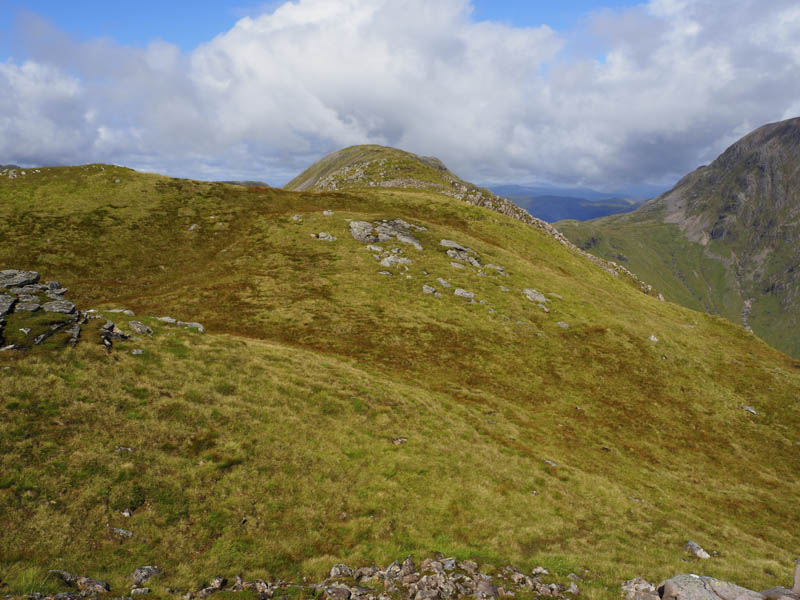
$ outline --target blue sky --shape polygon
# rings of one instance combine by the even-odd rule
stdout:
[[[30,11],[44,18],[60,30],[84,41],[99,37],[110,37],[122,45],[143,46],[156,38],[175,44],[185,51],[190,51],[200,44],[229,29],[243,16],[256,15],[274,8],[281,2],[249,2],[242,0],[145,0],[131,1],[83,0],[72,2],[61,0],[0,0],[1,13],[11,16],[0,24],[0,59],[16,53],[17,58],[24,58],[24,50],[14,37],[14,16],[23,11]],[[520,27],[547,25],[559,31],[568,31],[579,25],[581,20],[594,11],[632,6],[637,2],[601,0],[578,0],[557,2],[537,0],[474,0],[473,19],[497,21]]]
[[[173,175],[210,179],[258,179],[279,185],[326,153],[354,144],[377,143],[437,157],[469,181],[590,186],[606,190],[641,184],[668,185],[701,164],[707,164],[733,142],[760,125],[800,115],[800,5],[794,0],[647,0],[635,3],[616,0],[537,1],[459,0],[297,0],[293,2],[241,0],[189,1],[0,0],[0,164],[47,165],[107,162]]]

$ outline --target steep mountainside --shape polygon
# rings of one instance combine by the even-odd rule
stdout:
[[[181,590],[197,591],[215,576],[320,581],[336,563],[386,565],[411,553],[418,560],[435,552],[496,565],[511,563],[527,572],[542,564],[562,583],[579,573],[581,597],[617,599],[620,581],[640,574],[656,581],[690,568],[758,590],[791,580],[789,562],[800,545],[796,502],[800,491],[800,365],[733,323],[646,295],[624,278],[608,273],[541,226],[426,189],[372,187],[334,192],[294,192],[174,179],[105,165],[38,169],[0,184],[0,268],[39,271],[47,291],[2,274],[16,303],[4,320],[4,343],[25,348],[0,351],[0,576],[4,594],[63,590],[47,569],[60,569],[109,581],[113,597],[128,594],[133,568],[156,564],[165,572],[147,584],[159,598]],[[47,294],[66,295],[89,317],[75,346],[58,334],[36,344],[52,313],[30,307]],[[718,556],[687,567],[686,541],[695,541]],[[364,578],[364,599],[393,591]]]
[[[562,222],[557,227],[577,245],[604,258],[622,263],[655,286],[669,299],[690,307],[721,315],[749,327],[775,347],[800,357],[800,238],[800,117],[764,126],[735,143],[710,165],[702,167],[682,179],[672,190],[649,202],[633,213],[604,218],[586,223]]]

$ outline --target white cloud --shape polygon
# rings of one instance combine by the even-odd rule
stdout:
[[[741,2],[657,0],[624,12],[602,11],[587,20],[583,29],[567,37],[546,27],[524,28],[472,20],[469,0],[301,0],[280,5],[272,12],[245,19],[187,55],[159,40],[142,49],[121,47],[106,39],[78,43],[30,16],[21,25],[29,42],[27,63],[0,62],[0,162],[47,163],[115,162],[175,174],[208,177],[242,177],[284,181],[322,153],[356,143],[381,143],[439,157],[460,174],[474,180],[546,180],[600,185],[669,180],[711,159],[739,135],[763,123],[795,115],[800,95],[800,13],[794,1]]]

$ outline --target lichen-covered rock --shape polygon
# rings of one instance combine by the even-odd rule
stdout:
[[[76,582],[80,591],[89,594],[97,594],[110,592],[110,587],[108,583],[104,581],[87,577],[79,577]]]
[[[152,336],[153,332],[151,328],[143,323],[139,321],[130,321],[128,324],[132,332],[142,335]]]
[[[67,314],[71,314],[75,312],[75,305],[71,302],[64,300],[56,300],[44,304],[43,307],[46,312]]]
[[[140,567],[134,570],[131,576],[136,585],[141,585],[154,576],[162,574],[164,570],[159,567],[147,565],[147,566]]]
[[[542,304],[547,304],[547,299],[545,295],[534,289],[528,288],[523,289],[523,294],[531,301]]]
[[[13,310],[14,306],[18,301],[18,299],[9,295],[0,295],[0,319],[8,314]]]
[[[23,286],[35,284],[39,281],[40,277],[39,272],[29,271],[15,270],[0,270],[0,290],[7,288]]]
[[[662,600],[764,600],[764,595],[729,582],[722,581],[709,577],[690,574],[682,574],[667,580],[657,587]]]

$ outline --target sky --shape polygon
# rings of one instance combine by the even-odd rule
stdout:
[[[800,115],[800,6],[793,0],[652,0],[645,2],[582,0],[572,2],[461,0],[307,0],[258,2],[245,0],[132,2],[0,0],[0,149],[0,164],[57,165],[105,162],[173,175],[203,179],[258,179],[280,186],[325,153],[353,144],[378,143],[438,157],[464,179],[486,183],[545,183],[610,190],[645,184],[670,185],[687,172],[710,161],[741,136],[763,124]]]

